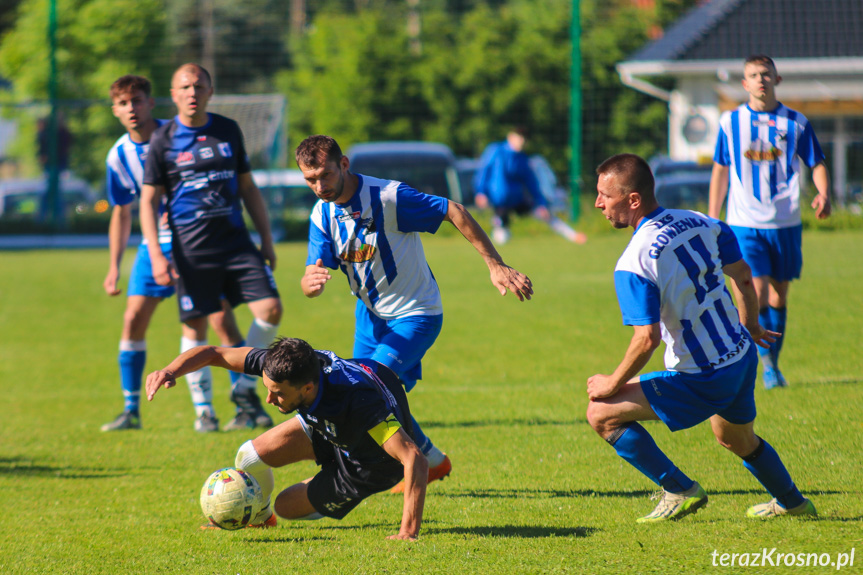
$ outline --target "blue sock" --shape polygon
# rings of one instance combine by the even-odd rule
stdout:
[[[787,509],[796,507],[804,502],[804,498],[793,482],[788,472],[775,449],[764,440],[759,438],[761,442],[758,448],[751,454],[743,458],[743,465],[781,505]]]
[[[784,333],[786,329],[787,308],[780,308],[768,307],[768,313],[772,327],[769,329],[782,333],[771,345],[769,352],[773,360],[775,366],[778,366],[778,359],[782,346],[784,338]]]
[[[411,415],[416,444],[420,449],[423,454],[427,454],[432,448],[433,444],[429,438],[425,435],[416,419]]]
[[[774,332],[772,318],[769,312],[770,307],[765,307],[759,309],[759,322],[763,328]],[[757,352],[763,363],[767,364],[767,362],[772,369],[772,356],[769,356],[771,350],[760,346],[756,346]]]
[[[614,448],[617,454],[666,491],[677,493],[688,490],[693,486],[694,482],[678,469],[673,463],[658,447],[650,434],[639,423],[633,422],[623,427],[606,439]]]
[[[124,397],[124,410],[139,414],[139,404],[143,373],[146,361],[146,347],[141,345],[145,342],[121,342],[121,348],[118,359],[121,383]],[[144,349],[129,349],[142,347]]]

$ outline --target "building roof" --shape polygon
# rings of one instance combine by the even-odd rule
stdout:
[[[826,58],[863,58],[863,0],[712,0],[692,9],[668,29],[662,38],[648,44],[627,59],[630,63],[656,62],[739,61],[752,54],[765,53],[776,59],[804,60]]]

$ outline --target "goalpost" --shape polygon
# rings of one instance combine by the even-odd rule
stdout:
[[[285,127],[286,97],[280,94],[223,95],[215,94],[209,102],[207,107],[208,111],[236,120],[243,132],[246,148],[254,169],[266,169],[286,164],[286,146]],[[171,100],[167,98],[158,98],[157,103],[174,109]]]

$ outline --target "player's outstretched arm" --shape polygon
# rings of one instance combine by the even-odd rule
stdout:
[[[746,327],[755,343],[761,347],[768,348],[780,334],[763,328],[759,323],[759,303],[752,279],[751,268],[741,259],[736,262],[723,266],[723,272],[732,279],[731,285],[737,305],[741,323]]]
[[[177,357],[166,367],[148,374],[146,382],[146,391],[148,400],[152,401],[157,391],[162,388],[170,388],[176,385],[176,379],[182,376],[208,366],[222,367],[240,373],[244,373],[246,356],[254,348],[248,347],[236,348],[232,347],[198,346],[187,351]]]
[[[488,266],[492,283],[503,296],[509,291],[516,295],[520,301],[530,300],[533,293],[532,282],[526,275],[505,264],[485,232],[464,206],[453,201],[449,201],[447,214],[444,219],[452,223],[480,254]]]
[[[109,225],[109,250],[110,260],[108,272],[103,283],[103,287],[106,293],[111,296],[119,295],[121,291],[117,286],[120,275],[120,266],[130,236],[132,219],[131,210],[131,203],[123,206],[117,205],[113,207]]]
[[[301,279],[301,288],[304,294],[310,298],[318,297],[323,293],[325,285],[331,278],[330,271],[323,265],[323,260],[319,258],[314,265],[307,265],[304,275]]]
[[[403,514],[399,534],[389,535],[387,539],[416,541],[418,537],[421,523],[428,477],[428,463],[425,457],[403,429],[399,430],[383,444],[383,448],[390,455],[402,463],[404,468],[404,480],[405,484]]]
[[[721,210],[727,196],[729,180],[729,167],[714,162],[709,189],[708,217],[709,216],[715,219],[720,219]]]
[[[822,161],[812,169],[812,178],[818,192],[810,206],[815,210],[816,219],[825,219],[831,215],[832,209],[829,193],[830,187],[830,175],[825,165]]]
[[[172,265],[162,252],[159,241],[158,232],[159,203],[165,191],[163,187],[146,184],[142,186],[139,208],[139,215],[141,231],[148,244],[148,249],[150,256],[154,280],[160,285],[166,286],[174,283],[176,275]]]

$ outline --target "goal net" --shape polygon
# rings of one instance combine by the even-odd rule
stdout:
[[[213,95],[207,107],[208,111],[228,117],[236,121],[243,132],[246,148],[254,169],[263,169],[272,168],[278,165],[284,165],[286,158],[284,126],[285,122],[286,100],[282,94],[228,95]],[[159,104],[174,106],[169,99],[159,99]]]

